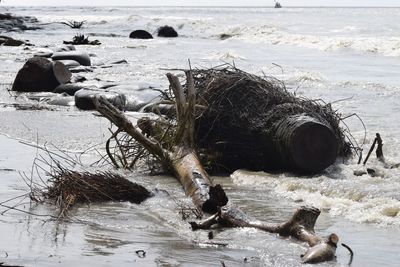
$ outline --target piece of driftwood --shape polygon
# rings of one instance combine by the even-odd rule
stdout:
[[[62,24],[69,26],[69,27],[74,29],[78,29],[82,28],[82,26],[87,22],[85,21],[68,21],[66,22],[59,22]]]
[[[376,136],[373,142],[365,159],[363,163],[364,167],[366,165],[368,161],[370,156],[374,150],[376,145],[377,147],[375,152],[377,158],[379,162],[381,162],[386,169],[392,169],[400,167],[400,163],[391,163],[387,162],[384,156],[383,151],[383,142],[381,137],[379,133],[376,133]],[[370,168],[366,170],[371,176],[371,171],[367,170],[371,170],[371,168]],[[372,176],[376,173],[373,170],[373,174]],[[358,177],[362,175],[360,172],[361,175],[358,175],[355,173]]]
[[[317,208],[304,206],[296,210],[291,219],[283,223],[268,223],[251,218],[238,208],[234,206],[227,206],[221,208],[219,212],[213,215],[207,219],[199,223],[195,222],[190,223],[193,230],[202,229],[208,229],[215,224],[232,227],[250,227],[255,228],[272,233],[276,233],[282,236],[286,237],[290,236],[302,241],[307,242],[310,248],[302,257],[303,262],[308,263],[315,263],[334,259],[338,238],[336,234],[332,234],[325,238],[316,235],[314,229],[315,224],[320,212]]]
[[[172,170],[184,188],[187,195],[192,198],[194,204],[200,213],[207,212],[216,212],[218,206],[223,206],[227,203],[227,199],[220,186],[214,186],[202,166],[194,149],[193,134],[193,128],[194,102],[195,98],[193,81],[188,77],[188,81],[192,84],[189,95],[187,103],[181,86],[177,77],[169,74],[167,76],[177,97],[176,101],[178,121],[178,126],[175,136],[175,145],[172,145],[170,149],[166,150],[154,136],[147,136],[141,132],[140,128],[136,127],[117,109],[103,97],[96,97],[95,100],[96,109],[119,128],[131,136],[152,154],[161,160],[166,167]]]
[[[317,208],[303,207],[296,211],[291,220],[281,224],[272,224],[252,219],[237,207],[230,203],[222,187],[213,183],[200,162],[197,153],[194,140],[195,100],[196,95],[191,71],[186,71],[186,94],[184,91],[176,75],[166,74],[175,97],[176,113],[176,127],[173,140],[170,146],[166,147],[159,135],[153,136],[142,132],[139,127],[133,125],[131,121],[119,110],[102,97],[95,97],[95,104],[98,111],[120,129],[130,135],[148,151],[163,162],[165,166],[171,170],[182,185],[187,195],[192,198],[193,203],[198,210],[200,215],[204,213],[216,213],[201,223],[191,223],[193,229],[205,229],[216,223],[224,225],[240,227],[254,227],[269,232],[278,233],[283,236],[289,236],[307,242],[310,248],[303,257],[303,261],[311,263],[331,260],[334,256],[338,237],[333,233],[327,238],[318,237],[314,232],[314,224],[320,212]]]

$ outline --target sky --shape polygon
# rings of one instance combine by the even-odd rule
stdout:
[[[24,5],[28,6],[35,5],[47,5],[51,6],[64,5],[90,5],[94,6],[99,5],[118,6],[116,5],[133,6],[167,6],[171,5],[184,6],[272,6],[275,2],[272,0],[196,0],[120,0],[92,0],[88,1],[76,0],[1,0],[1,5],[13,6],[14,5]],[[342,6],[400,6],[400,0],[277,0],[284,6]]]

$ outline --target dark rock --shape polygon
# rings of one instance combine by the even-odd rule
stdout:
[[[28,45],[32,45],[24,41],[14,39],[10,37],[4,36],[0,36],[0,45],[9,46],[15,46]]]
[[[153,39],[153,36],[148,32],[144,30],[136,30],[132,32],[131,32],[129,36],[129,38],[138,39]]]
[[[4,14],[0,13],[0,20],[9,20],[13,19],[13,17],[10,13],[6,13]]]
[[[219,35],[219,39],[224,40],[234,37],[232,36],[234,35],[223,33]]]
[[[74,60],[84,66],[91,66],[91,62],[90,58],[88,54],[84,52],[74,51],[68,51],[64,52],[55,52],[52,57],[53,60]]]
[[[84,86],[75,84],[61,84],[54,89],[53,93],[63,94],[64,93],[71,96],[74,96],[76,92],[84,88]]]
[[[20,69],[14,81],[12,89],[13,91],[26,92],[50,92],[54,90],[58,85],[66,83],[71,79],[71,74],[64,64],[60,62],[52,62],[42,57],[33,57],[26,62],[22,69]]]
[[[83,76],[79,75],[75,75],[77,76],[73,76],[71,80],[71,83],[78,83],[83,82],[88,80]]]
[[[117,85],[113,87],[111,91],[126,95],[126,101],[125,110],[132,111],[139,111],[145,106],[151,103],[159,102],[161,100],[159,91],[148,87],[143,87],[131,85]]]
[[[157,29],[158,35],[160,37],[178,37],[178,34],[173,27],[165,25]]]
[[[82,110],[94,110],[95,108],[94,101],[93,101],[96,96],[102,96],[104,97],[120,110],[125,110],[126,98],[124,94],[122,94],[114,92],[107,92],[96,90],[83,89],[78,91],[75,94],[75,103],[76,107]]]
[[[16,31],[35,30],[40,29],[40,27],[29,25],[29,26],[26,24],[31,24],[39,22],[36,18],[27,16],[15,16],[11,14],[8,13],[4,14],[0,13],[0,32],[1,30],[8,31]]]
[[[112,65],[123,64],[128,64],[127,60],[123,59],[121,60],[119,60],[108,63]]]

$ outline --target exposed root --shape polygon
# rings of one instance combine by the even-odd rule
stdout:
[[[238,208],[234,206],[228,206],[223,207],[215,214],[200,222],[189,222],[193,230],[204,229],[209,229],[216,224],[226,227],[250,227],[259,229],[266,232],[275,233],[287,237],[289,236],[308,243],[309,248],[302,258],[303,263],[315,263],[332,260],[334,258],[338,240],[337,234],[330,234],[327,238],[321,237],[315,234],[314,229],[315,224],[320,212],[317,208],[311,207],[300,207],[289,220],[283,223],[271,223],[260,221],[250,217]]]
[[[341,245],[346,248],[349,252],[350,253],[350,257],[348,265],[349,267],[352,263],[354,254],[352,249],[347,245],[343,243]]]

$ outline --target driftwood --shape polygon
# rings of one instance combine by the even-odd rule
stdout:
[[[191,71],[186,71],[186,95],[177,77],[171,74],[166,74],[175,97],[176,113],[176,127],[172,144],[167,147],[163,142],[163,136],[146,134],[141,131],[139,127],[135,127],[130,120],[125,117],[123,113],[102,97],[95,97],[95,104],[98,111],[120,129],[130,135],[154,156],[160,159],[166,167],[171,170],[182,185],[186,193],[192,200],[200,215],[207,213],[216,213],[203,222],[197,223],[191,223],[193,229],[205,229],[216,223],[223,225],[239,227],[254,227],[268,232],[277,233],[283,236],[290,236],[308,243],[310,248],[303,257],[303,261],[311,263],[331,260],[334,256],[338,237],[333,233],[327,238],[318,237],[314,232],[314,225],[320,212],[317,208],[303,207],[296,211],[290,220],[281,224],[272,224],[252,219],[237,207],[230,203],[222,187],[213,183],[201,164],[195,148],[194,136],[195,102],[195,93],[194,82]],[[147,126],[152,127],[152,123]],[[147,133],[158,131],[154,130]]]
[[[78,29],[82,28],[82,26],[87,22],[85,21],[68,21],[66,22],[59,22],[62,24],[69,26],[69,27],[74,29]]]
[[[314,231],[314,226],[320,213],[319,209],[312,207],[308,207],[304,206],[298,209],[289,221],[282,223],[268,223],[251,218],[235,206],[228,206],[220,209],[220,211],[207,219],[199,223],[191,222],[192,230],[203,229],[209,229],[212,225],[217,224],[233,227],[250,227],[259,229],[267,232],[279,234],[281,236],[290,236],[302,241],[307,242],[310,248],[302,257],[303,262],[308,263],[315,263],[334,259],[338,238],[336,234],[332,234],[325,238],[317,236]]]
[[[363,163],[364,167],[366,165],[370,157],[376,146],[376,152],[375,150],[377,160],[382,163],[384,168],[388,169],[392,169],[400,167],[400,163],[391,163],[387,162],[384,156],[383,151],[383,142],[381,137],[379,133],[376,133],[376,136],[373,142]],[[365,174],[368,174],[374,177],[375,176],[380,176],[378,171],[376,169],[372,168],[368,168],[365,170],[358,170],[354,171],[354,175],[359,176],[361,176]],[[360,159],[359,164],[361,161]]]

